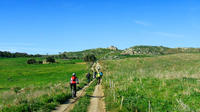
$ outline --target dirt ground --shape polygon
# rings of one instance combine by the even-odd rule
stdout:
[[[85,95],[85,91],[90,85],[93,81],[92,82],[79,91],[77,93],[77,97],[76,98],[72,98],[68,100],[63,104],[58,106],[59,107],[55,107],[57,108],[51,112],[68,112],[73,109],[74,106],[79,99],[80,97]]]
[[[104,100],[104,94],[102,88],[102,86],[101,85],[97,85],[95,88],[95,90],[92,96],[91,95],[90,105],[88,109],[88,112],[106,112]]]

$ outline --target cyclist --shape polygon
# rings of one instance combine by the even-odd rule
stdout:
[[[100,77],[102,80],[103,72],[98,73],[100,74]]]
[[[79,81],[77,77],[76,78],[76,73],[73,73],[71,79],[70,83],[70,87],[72,92],[72,97],[76,97],[76,84],[79,84]]]
[[[96,77],[97,72],[95,72],[97,71],[93,72],[93,79],[97,78]]]
[[[90,78],[91,76],[89,72],[86,74],[86,77],[88,81],[89,84],[90,82]]]
[[[100,66],[97,66],[97,70],[99,73],[100,69]]]
[[[97,84],[100,84],[100,80],[101,78],[100,73],[97,73],[96,77],[97,79]]]

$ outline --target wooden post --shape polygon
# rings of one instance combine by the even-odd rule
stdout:
[[[111,80],[109,80],[109,83],[111,89]]]
[[[151,112],[151,104],[149,100],[149,112]]]
[[[122,95],[121,105],[120,106],[120,111],[122,109],[124,97]]]

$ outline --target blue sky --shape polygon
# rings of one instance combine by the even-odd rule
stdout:
[[[107,47],[111,45],[114,45],[121,49],[127,48],[136,45],[160,45],[170,47],[200,47],[200,0],[0,0],[0,51],[25,52],[34,54],[39,53],[44,54],[48,53],[53,54],[66,51],[78,51],[86,49],[102,47]]]

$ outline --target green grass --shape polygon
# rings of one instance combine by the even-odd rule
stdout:
[[[73,72],[77,72],[77,74],[80,74],[86,72],[86,65],[80,64],[67,64],[71,61],[66,61],[61,63],[55,64],[36,64],[30,65],[26,64],[27,58],[6,58],[4,59],[0,59],[0,88],[9,88],[17,86],[22,87],[24,87],[32,85],[36,86],[45,85],[49,83],[53,83],[52,84],[56,83],[60,81],[65,82],[63,81],[68,81],[69,78]],[[73,61],[70,62],[74,62],[75,61]]]
[[[65,100],[71,96],[71,93],[69,87],[69,83],[71,75],[75,71],[81,83],[79,87],[82,88],[86,83],[85,78],[85,74],[87,71],[87,65],[80,60],[62,60],[60,59],[56,61],[59,63],[49,64],[36,64],[30,65],[25,62],[30,58],[0,58],[0,109],[4,107],[3,111],[19,111],[24,109],[24,108],[32,110],[33,109],[36,108],[37,111],[41,109],[50,110],[56,106],[57,104],[62,103],[62,100]],[[41,58],[37,58],[37,60],[44,60]],[[32,109],[31,104],[34,105]],[[35,105],[35,103],[38,104],[39,105]]]
[[[200,54],[174,54],[176,55],[157,56],[153,57],[139,58],[130,58],[118,60],[102,61],[105,70],[104,81],[105,92],[106,100],[105,98],[106,106],[107,110],[112,112],[117,111],[129,112],[130,111],[135,111],[137,110],[142,112],[144,111],[167,112],[167,111],[174,112],[185,112],[189,111],[193,112],[200,111],[200,58]],[[122,103],[122,109],[120,107]],[[123,96],[123,101],[121,100]]]
[[[73,109],[74,110],[69,111],[72,112],[87,112],[88,108],[90,104],[90,100],[95,88],[96,84],[96,80],[90,85],[91,86],[87,88],[86,93],[86,94],[79,99],[77,104],[75,104],[75,105]]]

